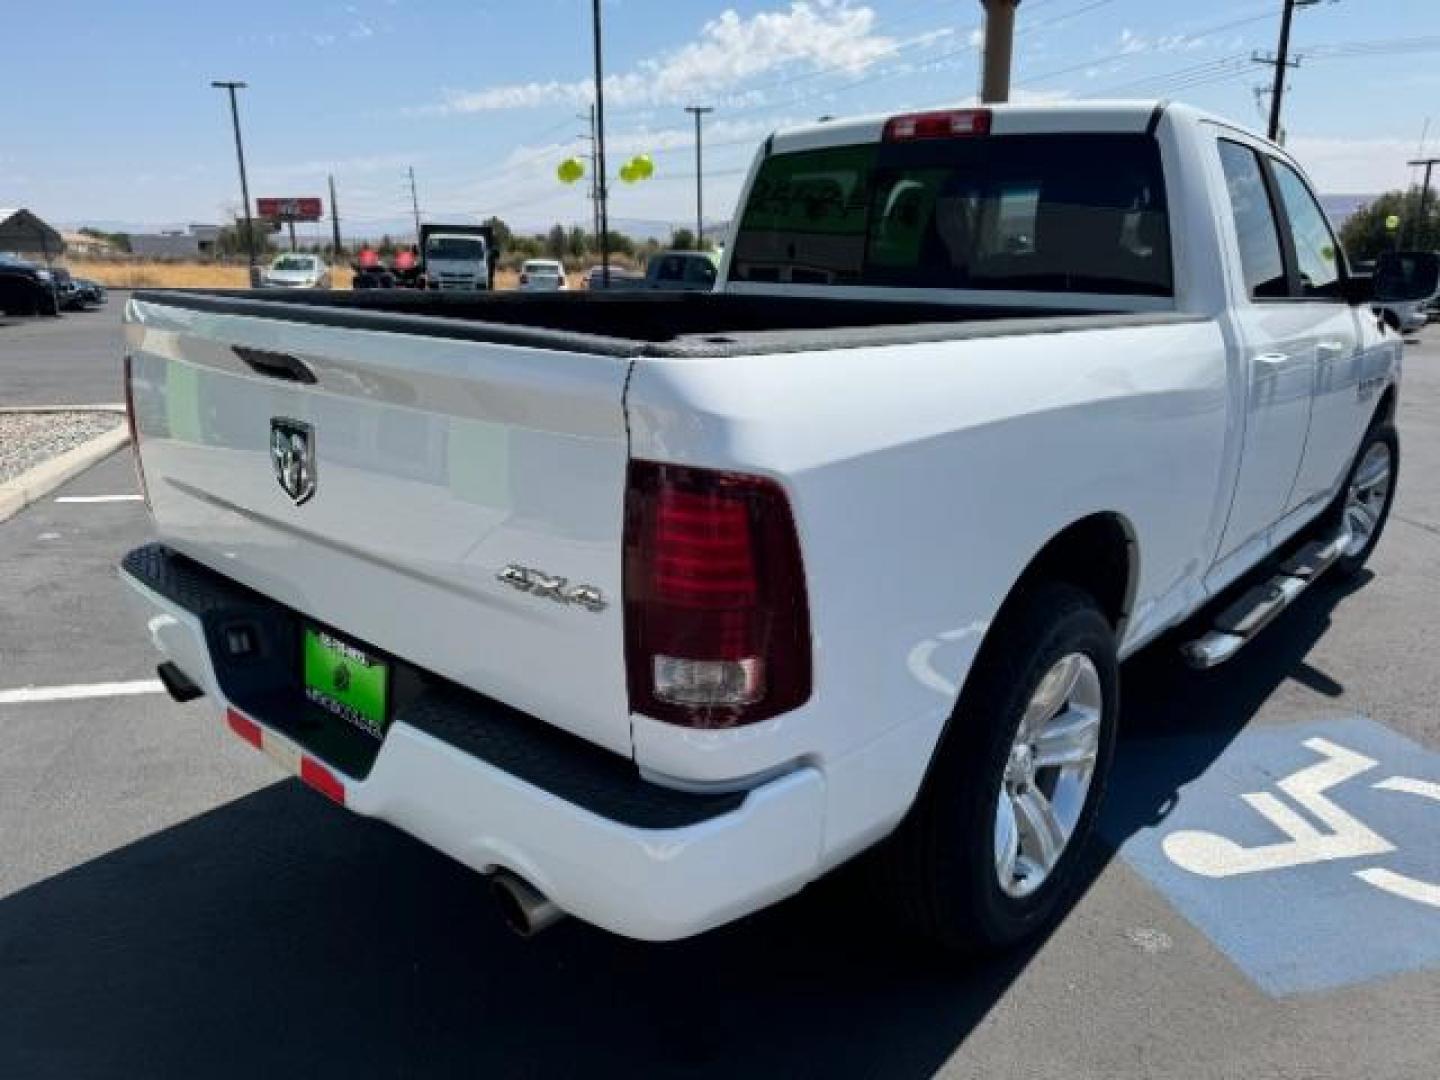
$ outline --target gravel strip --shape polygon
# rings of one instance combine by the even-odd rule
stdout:
[[[124,417],[115,412],[72,411],[37,413],[0,413],[0,482],[8,481],[36,466],[124,423]]]

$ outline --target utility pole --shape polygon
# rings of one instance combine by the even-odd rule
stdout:
[[[685,111],[694,115],[695,129],[696,191],[696,250],[704,250],[703,217],[703,169],[702,146],[702,116],[714,111],[713,107],[686,106]]]
[[[1274,69],[1267,134],[1271,141],[1280,142],[1281,117],[1285,78],[1288,69],[1300,67],[1300,57],[1291,62],[1288,56],[1293,15],[1296,8],[1313,6],[1321,0],[1284,0],[1280,33],[1277,51],[1274,56],[1255,55],[1251,58],[1258,63],[1272,65]]]
[[[333,174],[328,176],[331,209],[333,244],[332,259],[338,261],[343,253],[338,205]]]
[[[598,199],[602,288],[609,289],[610,282],[606,164],[605,160],[601,0],[592,0],[593,26],[595,113],[595,149],[597,164],[594,173]]]
[[[1419,247],[1424,241],[1425,214],[1427,207],[1432,171],[1435,165],[1440,163],[1440,158],[1433,157],[1407,162],[1411,167],[1423,165],[1425,170],[1415,222],[1410,232],[1410,237],[1413,246]]]
[[[980,0],[985,11],[984,32],[984,46],[981,97],[982,103],[1003,103],[1009,99],[1015,15],[1021,0]]]
[[[211,87],[228,91],[242,192],[242,201],[246,235],[250,286],[253,288],[258,286],[258,270],[254,231],[250,206],[250,201],[236,95],[236,90],[247,88],[247,82],[215,80],[211,82]]]
[[[409,182],[415,226],[416,245],[420,243],[421,218],[413,166],[409,166],[407,171]]]
[[[593,103],[589,108],[587,114],[576,117],[587,123],[587,135],[583,136],[591,146],[588,155],[590,166],[589,172],[590,182],[589,198],[592,203],[592,234],[598,243],[600,229],[597,178],[595,110]]]

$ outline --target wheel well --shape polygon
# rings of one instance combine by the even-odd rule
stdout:
[[[1392,383],[1383,393],[1377,407],[1373,423],[1388,424],[1393,423],[1395,418],[1397,402],[1397,395],[1395,387]]]
[[[1128,522],[1116,513],[1098,513],[1071,524],[1051,539],[1027,566],[1011,595],[1015,595],[1027,584],[1042,580],[1067,582],[1091,594],[1117,631],[1122,631],[1131,606],[1138,568],[1138,547]]]

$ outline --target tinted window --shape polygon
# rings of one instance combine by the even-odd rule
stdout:
[[[1226,179],[1247,292],[1253,298],[1282,298],[1289,295],[1277,223],[1264,180],[1259,158],[1254,151],[1238,143],[1222,140],[1218,145]]]
[[[732,264],[736,280],[805,284],[1023,290],[1171,295],[1172,285],[1168,224],[1158,145],[1146,135],[1092,133],[1000,136],[860,145],[773,156],[763,164],[743,211]]]
[[[716,267],[705,257],[693,257],[686,260],[686,283],[712,285],[716,277]]]
[[[684,274],[684,261],[680,257],[671,255],[662,257],[655,274],[656,281],[682,281]]]
[[[1338,245],[1323,212],[1305,182],[1291,167],[1281,161],[1272,159],[1272,165],[1279,192],[1288,216],[1303,293],[1306,297],[1334,297],[1338,295],[1340,276]]]

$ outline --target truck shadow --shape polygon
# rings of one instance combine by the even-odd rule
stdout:
[[[952,1055],[1036,956],[1039,945],[982,964],[952,965],[894,937],[852,874],[842,873],[772,910],[690,942],[661,946],[636,944],[569,921],[526,943],[501,928],[481,878],[397,832],[334,809],[292,781],[274,785],[65,872],[0,901],[0,1076],[173,1076],[726,1075],[929,1076]],[[1105,835],[1086,866],[1092,883],[1127,835],[1161,821],[1186,781],[1200,775],[1287,677],[1328,686],[1304,659],[1347,590],[1321,587],[1303,599],[1243,655],[1212,674],[1193,674],[1154,649],[1127,665],[1125,727]],[[1127,767],[1127,743],[1184,734],[1184,752],[1142,773]]]

